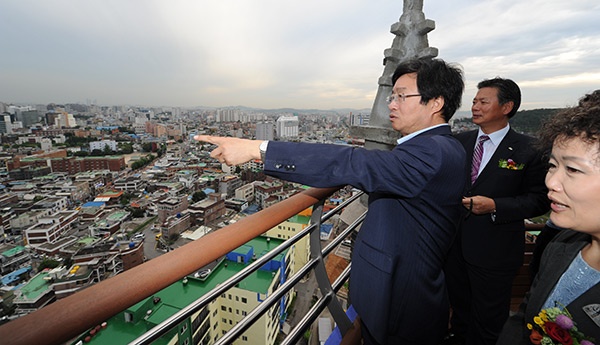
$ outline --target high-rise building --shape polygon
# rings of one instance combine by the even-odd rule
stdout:
[[[285,115],[278,118],[276,124],[276,130],[278,138],[284,138],[297,137],[299,132],[299,119],[295,116],[285,116]]]
[[[40,122],[40,116],[37,110],[30,110],[26,111],[21,112],[21,120],[24,128],[28,128],[34,124]]]
[[[235,122],[240,120],[240,111],[237,109],[218,109],[217,112],[217,122]]]
[[[11,116],[5,113],[1,115],[0,116],[0,133],[12,133],[11,118]]]
[[[363,113],[356,114],[350,113],[350,125],[353,126],[365,126],[369,125],[370,115],[371,114],[361,114]]]
[[[274,128],[273,123],[269,122],[263,122],[261,123],[257,123],[256,126],[256,133],[255,138],[258,140],[273,140],[274,138]]]

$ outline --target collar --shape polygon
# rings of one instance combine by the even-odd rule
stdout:
[[[412,133],[408,135],[402,137],[397,140],[397,145],[399,145],[409,140],[422,133],[438,127],[445,126],[449,126],[449,124],[445,123],[444,124],[440,124],[425,128]]]
[[[501,129],[489,134],[487,134],[489,137],[492,144],[497,147],[504,138],[509,131],[511,126],[507,124],[507,126]],[[477,138],[478,139],[481,135],[485,135],[486,134],[482,132],[481,128],[479,128]]]

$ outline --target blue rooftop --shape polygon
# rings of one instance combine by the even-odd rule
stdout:
[[[82,208],[87,207],[101,207],[106,203],[104,202],[87,202],[81,206]]]
[[[20,281],[19,280],[21,275],[28,272],[32,270],[31,266],[27,267],[24,267],[9,273],[1,278],[1,281],[3,286],[7,286],[14,282]]]

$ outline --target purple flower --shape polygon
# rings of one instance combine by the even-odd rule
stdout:
[[[564,315],[560,314],[556,316],[555,323],[561,328],[567,330],[571,329],[574,325],[572,320],[568,317]]]
[[[596,345],[590,341],[586,340],[582,340],[580,343],[580,345]]]

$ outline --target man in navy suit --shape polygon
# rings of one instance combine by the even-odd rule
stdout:
[[[365,344],[436,344],[441,341],[447,328],[448,316],[448,302],[443,271],[443,263],[456,231],[461,211],[461,197],[464,185],[465,150],[452,135],[448,121],[460,106],[464,84],[461,70],[438,59],[420,59],[400,64],[393,75],[393,91],[388,100],[392,127],[403,135],[392,151],[369,150],[348,146],[283,142],[265,142],[240,139],[197,136],[197,140],[206,141],[219,146],[211,152],[211,156],[229,165],[236,165],[252,159],[262,158],[266,174],[286,180],[318,187],[331,187],[349,184],[370,194],[368,213],[357,237],[353,253],[350,283],[350,299],[361,320],[361,330]]]
[[[480,82],[472,106],[472,122],[478,125],[479,129],[455,135],[466,149],[468,175],[463,199],[464,216],[445,268],[452,311],[450,338],[444,344],[468,344],[473,345],[494,344],[509,314],[512,282],[524,258],[524,219],[542,215],[550,209],[544,182],[545,170],[539,151],[535,150],[533,138],[516,132],[509,127],[509,119],[519,110],[521,95],[518,85],[510,79],[496,78]],[[478,144],[483,136],[481,154],[477,160]]]

